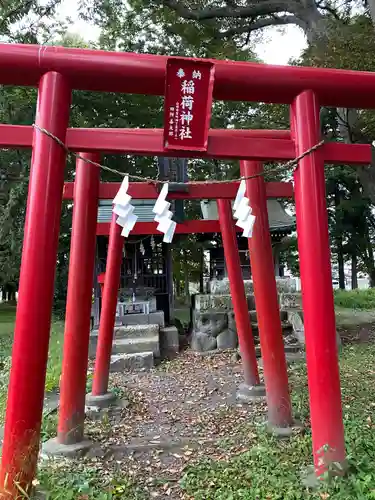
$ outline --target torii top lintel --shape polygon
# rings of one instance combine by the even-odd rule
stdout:
[[[37,86],[42,75],[50,71],[56,71],[67,77],[73,89],[156,95],[164,95],[167,56],[90,50],[48,46],[11,44],[0,44],[0,84]],[[291,103],[298,94],[309,89],[317,94],[320,105],[329,106],[364,108],[375,108],[375,73],[319,68],[265,65],[256,63],[212,60],[215,65],[214,99],[277,103]]]

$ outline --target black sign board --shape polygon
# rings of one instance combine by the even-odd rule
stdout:
[[[170,191],[185,191],[188,188],[180,185],[187,183],[188,179],[187,169],[188,165],[187,159],[179,158],[159,157],[158,160],[159,180],[170,182]],[[176,222],[182,222],[184,219],[184,200],[175,200],[172,204],[172,209]]]

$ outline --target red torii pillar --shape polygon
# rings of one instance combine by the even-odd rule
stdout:
[[[63,148],[52,139],[37,129],[34,129],[33,149],[25,225],[18,301],[7,406],[0,478],[0,498],[13,500],[21,496],[21,488],[28,493],[35,475],[38,454],[44,397],[45,379],[50,331],[56,260],[64,180],[65,159],[66,154]],[[36,114],[36,126],[46,129],[64,142],[69,119],[69,112],[71,97],[71,90],[67,81],[60,73],[48,72],[40,80]]]
[[[82,159],[77,158],[74,191],[74,200],[67,299],[64,338],[64,348],[60,389],[61,394],[60,399],[58,430],[57,438],[49,440],[43,447],[44,452],[54,455],[67,454],[72,450],[76,451],[87,448],[91,443],[84,439],[85,403],[90,327],[90,313],[92,305],[92,292],[95,257],[97,214],[100,174],[98,167],[88,164],[83,158],[96,162],[100,162],[100,154],[94,153],[81,153]]]
[[[268,217],[265,181],[262,175],[263,167],[262,162],[252,161],[241,161],[241,175],[249,177],[257,174],[257,177],[246,179],[246,193],[256,218],[252,238],[248,239],[250,258],[259,331],[268,409],[268,424],[273,432],[284,435],[291,432],[293,423],[288,382],[288,377],[279,307],[277,287],[275,277]]]
[[[342,415],[340,381],[338,361],[334,304],[331,271],[331,262],[328,227],[323,154],[321,150],[316,150],[300,160],[294,175],[296,211],[304,319],[307,364],[314,463],[317,476],[321,475],[333,462],[345,465],[345,445]],[[296,97],[291,109],[291,130],[295,140],[297,156],[307,151],[321,140],[319,116],[319,105],[316,95],[308,89]]]
[[[115,398],[114,394],[108,391],[109,373],[114,329],[119,287],[124,239],[121,235],[122,227],[116,223],[117,216],[113,212],[110,230],[106,269],[103,291],[102,308],[101,312],[93,382],[92,391],[86,398],[87,404],[103,407],[108,406]]]
[[[264,396],[265,392],[264,386],[260,384],[254,343],[252,333],[247,301],[241,268],[235,228],[232,213],[230,200],[218,199],[217,204],[227,270],[238,336],[244,375],[244,383],[240,385],[238,393],[238,398],[245,401]]]

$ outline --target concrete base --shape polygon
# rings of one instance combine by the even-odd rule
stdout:
[[[303,485],[307,488],[311,490],[317,490],[324,481],[329,483],[333,478],[339,476],[341,477],[346,475],[348,471],[349,465],[347,459],[342,463],[338,463],[332,464],[332,468],[327,472],[329,473],[323,476],[317,477],[314,466],[310,466],[305,469],[301,472],[301,481]]]
[[[301,480],[303,485],[307,488],[314,490],[319,488],[323,481],[327,482],[329,483],[333,478],[346,476],[348,472],[349,467],[349,463],[346,458],[343,462],[334,462],[329,465],[327,473],[319,477],[316,474],[315,467],[312,465],[305,468],[301,473]]]
[[[309,466],[301,472],[301,479],[302,485],[311,490],[315,490],[319,488],[320,485],[322,480],[317,477],[313,466]]]
[[[297,421],[294,421],[292,425],[287,427],[281,427],[273,425],[274,424],[267,423],[267,429],[270,434],[281,439],[286,439],[290,437],[294,434],[299,430],[301,430],[304,428],[303,424]]]
[[[76,458],[84,456],[91,447],[93,442],[86,440],[72,444],[62,444],[58,442],[57,438],[53,438],[43,443],[41,453],[48,458],[51,457],[59,457]]]
[[[112,405],[115,401],[116,399],[116,395],[111,392],[109,392],[103,395],[94,395],[90,393],[86,395],[86,406],[101,408],[107,408]]]
[[[241,401],[246,403],[258,400],[265,398],[266,394],[265,388],[263,384],[258,385],[254,386],[250,386],[244,383],[242,383],[239,387],[236,395],[237,399]]]

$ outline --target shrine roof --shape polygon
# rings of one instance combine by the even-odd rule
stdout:
[[[285,209],[283,204],[278,199],[268,199],[267,203],[269,224],[271,232],[290,231],[294,229],[296,224],[295,217],[288,214]],[[201,206],[204,219],[217,220],[218,216],[217,205],[215,201],[202,200]]]
[[[290,231],[294,229],[295,225],[295,218],[287,213],[282,203],[276,199],[268,199],[267,202],[269,223],[271,232]],[[134,212],[138,217],[138,222],[150,222],[154,220],[154,215],[152,211],[155,201],[151,200],[133,199],[131,203],[134,207]],[[112,216],[112,199],[99,201],[97,222],[101,223],[110,223]],[[201,204],[203,219],[210,220],[218,220],[217,206],[215,201],[203,200]]]

